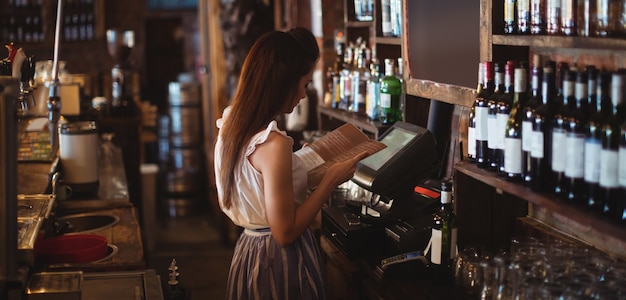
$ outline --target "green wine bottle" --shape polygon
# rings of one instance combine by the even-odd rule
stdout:
[[[395,76],[394,67],[394,60],[390,59],[385,59],[385,76],[381,81],[380,105],[381,109],[380,116],[380,120],[382,124],[392,124],[402,119],[402,113],[400,104],[402,95],[402,83],[399,78]]]

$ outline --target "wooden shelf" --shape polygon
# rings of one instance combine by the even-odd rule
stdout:
[[[386,125],[383,125],[379,122],[370,120],[365,116],[358,115],[354,113],[331,108],[323,107],[319,106],[318,109],[319,113],[324,115],[332,119],[336,119],[346,123],[350,123],[362,130],[377,135],[385,130],[390,126]]]
[[[610,38],[586,37],[549,36],[527,35],[528,36],[514,35],[492,35],[492,41],[494,45],[521,46],[560,48],[574,48],[587,50],[591,49],[606,50],[626,50],[626,40]]]
[[[428,80],[409,78],[406,83],[406,93],[410,95],[416,96],[429,99],[436,100],[456,105],[459,105],[467,107],[471,107],[475,99],[476,95],[475,89],[455,85],[440,83]]]
[[[390,45],[396,45],[401,46],[402,44],[402,39],[399,37],[389,37],[377,36],[375,39],[377,45],[383,44]]]
[[[606,236],[621,240],[626,239],[626,229],[617,224],[606,219],[606,217],[590,212],[584,208],[567,203],[553,196],[534,192],[529,188],[520,183],[511,182],[488,171],[477,167],[474,163],[466,161],[455,164],[455,170],[467,175],[492,187],[499,191],[507,193],[558,214],[577,223],[580,227],[592,228],[596,231]],[[571,235],[577,233],[567,232]]]

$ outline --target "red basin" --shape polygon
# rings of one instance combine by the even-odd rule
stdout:
[[[39,262],[47,264],[64,263],[86,263],[95,261],[104,258],[107,254],[107,241],[105,237],[97,235],[66,235],[50,238],[37,240],[34,247],[36,258]]]

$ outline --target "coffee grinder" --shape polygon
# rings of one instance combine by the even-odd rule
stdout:
[[[130,116],[135,113],[136,107],[134,100],[134,96],[135,90],[133,86],[134,71],[130,61],[130,56],[135,43],[134,38],[134,31],[130,30],[108,29],[106,32],[108,52],[114,60],[114,65],[111,70],[111,96],[107,104],[107,111],[109,115],[116,117]]]

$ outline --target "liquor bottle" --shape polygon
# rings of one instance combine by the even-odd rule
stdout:
[[[595,17],[596,24],[595,31],[595,35],[601,37],[610,37],[616,35],[616,24],[615,20],[618,16],[614,16],[620,11],[620,1],[612,0],[597,0],[596,12]]]
[[[375,121],[379,121],[380,105],[380,86],[381,82],[380,69],[380,64],[374,53],[370,61],[370,78],[367,84],[366,109],[366,113],[369,119]]]
[[[545,34],[546,30],[546,25],[547,21],[546,14],[546,4],[547,0],[530,0],[530,33],[534,35],[541,35]]]
[[[457,228],[456,217],[453,206],[453,184],[451,180],[445,179],[441,183],[441,206],[438,212],[433,215],[432,240],[430,254],[431,265],[435,281],[449,282],[453,279],[452,264],[457,255]]]
[[[586,129],[588,118],[584,111],[584,105],[587,101],[588,95],[588,72],[577,72],[575,87],[575,96],[573,101],[567,100],[570,107],[570,113],[565,124],[566,132],[565,151],[564,151],[566,163],[564,174],[565,179],[564,184],[565,196],[568,202],[579,205],[583,205],[585,201],[584,176],[584,151],[585,145]]]
[[[561,0],[546,0],[546,15],[547,19],[546,28],[546,33],[550,35],[559,35],[561,31]]]
[[[603,71],[598,73],[595,82],[597,87],[595,98],[591,98],[589,103],[590,115],[586,128],[586,134],[584,154],[584,170],[585,192],[587,198],[585,202],[590,209],[595,212],[601,213],[604,206],[598,197],[599,182],[600,156],[602,148],[602,128],[604,121],[608,119],[611,104],[610,93],[610,87],[611,73]]]
[[[383,36],[393,36],[392,28],[391,11],[391,4],[392,0],[381,0],[381,7],[382,27],[382,32]]]
[[[367,83],[370,77],[370,72],[367,66],[367,54],[365,46],[361,45],[357,50],[355,57],[357,59],[356,68],[353,69],[350,76],[351,82],[353,101],[352,111],[356,113],[361,115],[365,115],[365,111],[367,90]]]
[[[350,73],[352,68],[352,64],[354,47],[352,43],[346,48],[344,55],[344,67],[340,73],[340,103],[339,108],[343,110],[347,110],[351,107],[352,103],[352,97],[351,93],[352,91],[351,86]]]
[[[406,114],[405,116],[406,108],[406,83],[404,79],[404,59],[400,57],[401,58],[397,58],[397,64],[396,75],[400,81],[401,82],[402,92],[400,100],[400,119],[398,120],[405,121],[406,121]],[[398,0],[394,0],[395,2],[399,2]]]
[[[623,98],[623,75],[616,72],[611,76],[611,94],[612,106],[607,119],[602,127],[602,148],[600,152],[600,170],[598,196],[599,200],[603,205],[603,213],[611,219],[618,220],[622,220],[622,200],[618,177],[618,166],[621,126],[619,111]]]
[[[476,116],[475,111],[477,102],[475,100],[472,106],[471,106],[468,118],[468,151],[468,158],[472,163],[476,162]],[[481,94],[483,89],[484,73],[483,63],[479,61],[478,70],[478,78],[476,92],[477,96]]]
[[[531,71],[530,82],[531,90],[526,104],[523,108],[522,133],[522,172],[523,180],[526,185],[530,186],[533,180],[532,175],[531,159],[532,143],[532,121],[535,110],[542,102],[541,97],[541,82],[543,69],[541,65],[540,58],[538,55],[534,55],[533,60],[533,65]]]
[[[573,70],[563,70],[562,76],[563,78],[562,89],[561,105],[555,112],[552,124],[552,148],[551,146],[552,159],[551,163],[553,180],[552,181],[554,185],[552,192],[559,198],[566,199],[568,191],[566,190],[565,179],[565,168],[568,163],[568,159],[564,152],[569,150],[563,148],[566,143],[566,127],[567,119],[570,117],[571,111],[570,103],[575,103],[575,90],[576,72]]]
[[[514,101],[515,94],[514,91],[514,82],[516,65],[516,61],[509,60],[505,66],[505,79],[504,92],[497,104],[496,123],[496,127],[498,131],[497,136],[497,147],[495,153],[495,157],[498,167],[497,173],[501,175],[506,175],[504,166],[505,154],[505,144],[506,128]]]
[[[517,33],[524,35],[530,34],[531,17],[530,4],[530,0],[517,0]]]
[[[576,22],[575,13],[577,8],[575,0],[561,0],[561,7],[560,12],[561,16],[560,29],[561,34],[567,36],[571,36],[576,35]]]
[[[396,75],[395,77],[394,66],[394,60],[390,59],[385,59],[385,75],[381,81],[380,105],[381,109],[380,118],[382,124],[389,125],[401,120],[402,114],[400,110],[400,104],[402,93],[402,83]]]
[[[587,0],[578,0],[577,6],[576,17],[577,17],[576,26],[577,35],[584,37],[594,36],[596,31],[596,23],[594,19],[596,15],[596,11],[597,7],[595,1]]]
[[[504,0],[504,33],[507,34],[512,34],[516,33],[517,18],[516,17],[516,0]]]
[[[527,70],[523,63],[515,69],[515,87],[514,85],[515,94],[508,121],[506,125],[504,170],[507,180],[514,181],[522,181],[522,122],[524,115],[524,110],[522,109],[525,105],[528,97],[527,88]]]
[[[497,160],[496,150],[504,147],[499,145],[504,142],[504,127],[498,127],[497,110],[498,112],[497,105],[504,94],[505,84],[504,80],[505,78],[505,71],[504,64],[500,62],[494,62],[494,78],[495,88],[488,101],[488,115],[487,120],[488,130],[487,157],[489,164],[488,170],[495,172],[499,170],[500,161]]]
[[[488,153],[488,103],[490,95],[494,92],[495,87],[494,78],[494,69],[493,62],[487,61],[483,63],[484,73],[484,80],[482,92],[477,95],[475,107],[476,125],[476,156],[477,166],[481,168],[489,168]]]
[[[330,73],[330,80],[332,80],[332,87],[328,87],[332,89],[332,108],[339,109],[340,105],[340,90],[341,86],[340,82],[342,73],[345,66],[344,58],[345,44],[342,42],[338,42],[336,50],[336,58]]]
[[[534,111],[532,128],[531,167],[533,180],[530,188],[538,192],[546,192],[551,191],[552,184],[551,179],[551,149],[552,145],[551,132],[552,121],[555,109],[556,85],[555,87],[556,80],[555,69],[552,62],[547,62],[543,69],[542,88],[542,102]]]

